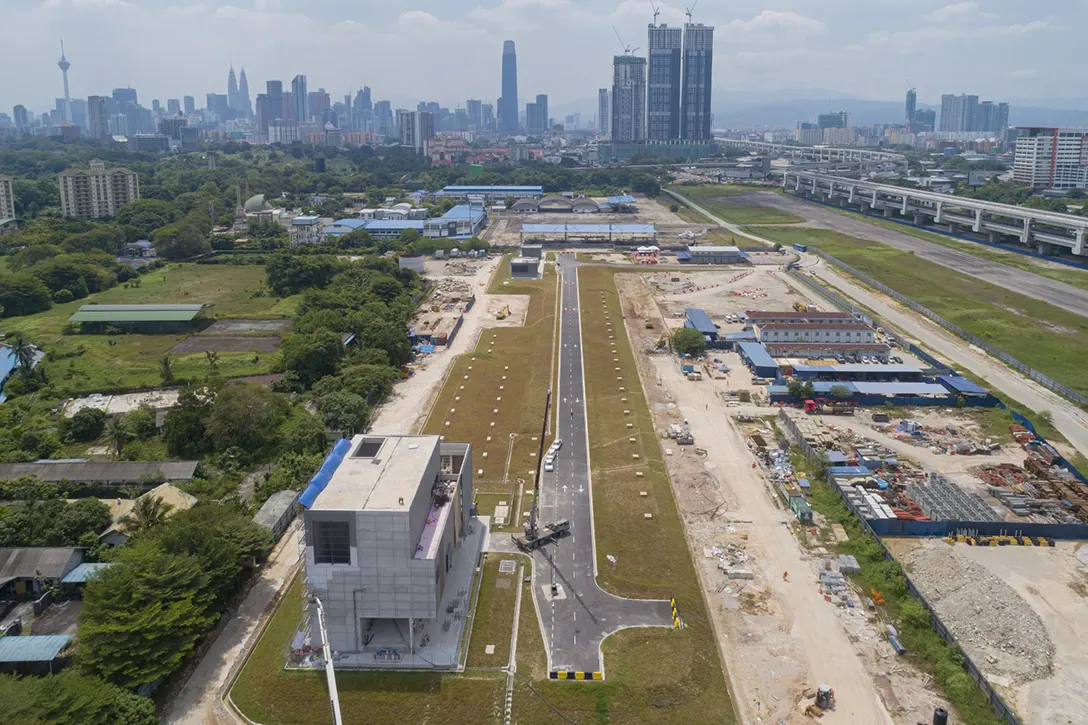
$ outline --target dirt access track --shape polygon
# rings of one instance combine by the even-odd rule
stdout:
[[[749,193],[719,199],[722,203],[773,207],[796,214],[807,220],[802,226],[828,229],[857,238],[873,240],[904,251],[911,251],[919,257],[1006,289],[1033,297],[1078,314],[1088,316],[1088,290],[1047,278],[1027,271],[988,260],[905,233],[871,223],[856,215],[842,213],[819,204],[807,202],[785,194],[753,191]]]
[[[171,354],[182,355],[211,351],[220,352],[274,352],[280,345],[282,340],[278,337],[241,336],[212,335],[210,336],[191,336],[174,345],[169,351]]]

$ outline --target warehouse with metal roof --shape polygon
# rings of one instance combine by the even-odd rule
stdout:
[[[737,342],[736,347],[743,361],[752,370],[754,375],[765,378],[777,378],[779,373],[778,363],[771,357],[764,346],[757,342]]]
[[[45,483],[59,483],[65,481],[71,484],[94,486],[117,486],[138,484],[147,477],[161,477],[165,482],[189,483],[193,480],[199,461],[116,461],[110,462],[70,460],[42,461],[31,463],[0,464],[0,480],[13,480],[22,477],[33,477]]]
[[[136,304],[128,305],[90,304],[84,305],[68,319],[68,322],[78,324],[83,332],[104,332],[107,327],[115,327],[134,332],[183,332],[192,330],[209,305],[197,303],[198,304]]]
[[[613,244],[640,244],[656,241],[657,233],[655,224],[523,224],[521,231],[521,242],[531,241],[548,242],[607,242]]]

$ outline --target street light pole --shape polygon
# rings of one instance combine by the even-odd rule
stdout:
[[[314,594],[313,598],[317,607],[319,630],[322,641],[322,655],[325,665],[325,669],[334,725],[343,725],[334,670],[332,660],[332,650],[329,644],[329,638],[324,619],[324,615],[322,601]]]

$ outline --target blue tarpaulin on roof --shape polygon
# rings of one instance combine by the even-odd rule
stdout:
[[[310,508],[318,496],[327,486],[332,476],[351,448],[351,441],[347,439],[341,439],[336,444],[317,473],[311,478],[307,487],[299,498],[299,503],[306,508]]]
[[[79,565],[63,577],[62,583],[67,584],[73,584],[84,583],[97,573],[116,564],[116,562],[104,562],[102,563],[83,563]]]

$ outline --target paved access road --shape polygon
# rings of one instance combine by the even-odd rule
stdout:
[[[551,670],[586,671],[604,671],[599,645],[607,635],[619,629],[635,626],[672,626],[669,602],[625,599],[603,592],[596,583],[596,557],[593,528],[590,473],[576,261],[574,255],[559,255],[561,295],[560,332],[560,358],[558,388],[553,394],[553,408],[556,412],[556,437],[562,441],[553,472],[541,474],[540,524],[565,519],[570,521],[570,533],[535,553],[533,590],[541,620]],[[558,586],[558,596],[552,596],[552,582]]]
[[[854,237],[876,241],[901,250],[914,252],[916,256],[1002,288],[1034,298],[1080,315],[1088,316],[1088,290],[1039,275],[1032,272],[985,259],[902,232],[873,224],[858,216],[845,214],[824,206],[779,193],[754,191],[750,193],[724,198],[724,203],[775,207],[798,215],[806,219],[809,226],[828,229]]]

